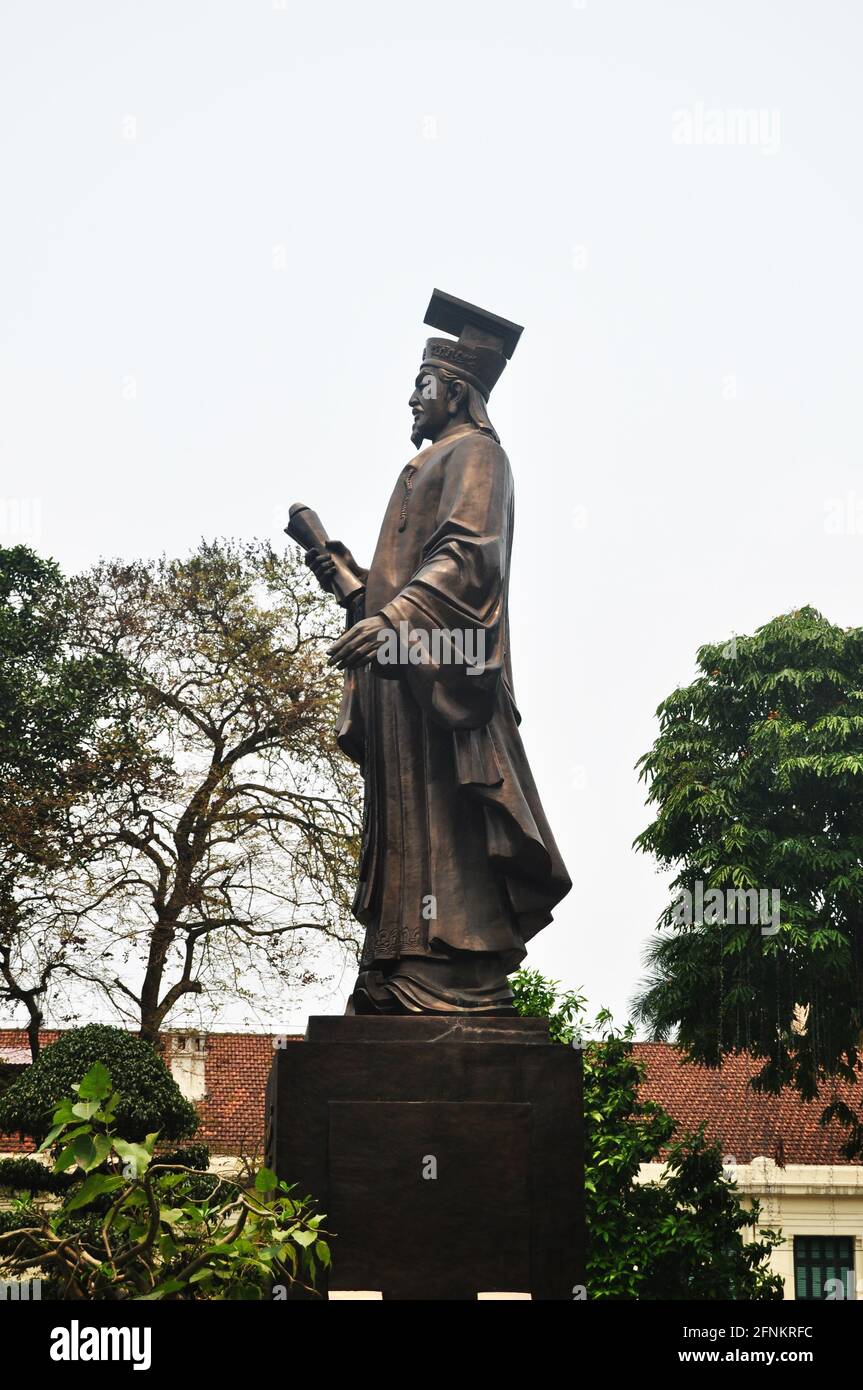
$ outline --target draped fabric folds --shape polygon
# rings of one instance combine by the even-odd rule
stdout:
[[[468,428],[425,450],[403,470],[390,500],[367,581],[364,613],[382,613],[401,640],[410,634],[422,659],[411,660],[403,642],[398,665],[377,662],[347,676],[337,731],[341,748],[362,765],[365,781],[363,846],[354,913],[367,929],[361,969],[404,1009],[502,1010],[510,998],[505,978],[524,958],[526,941],[551,920],[552,909],[571,886],[539,800],[519,733],[510,662],[507,604],[513,525],[513,483],[507,455],[490,435]]]

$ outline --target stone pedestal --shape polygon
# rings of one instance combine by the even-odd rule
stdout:
[[[305,1040],[276,1052],[267,1092],[267,1162],[282,1177],[314,1195],[333,1235],[330,1289],[380,1291],[385,1299],[476,1299],[478,1294],[519,1293],[538,1299],[572,1299],[573,1286],[584,1282],[581,1053],[549,1042],[545,1020],[448,1015],[311,1017]]]

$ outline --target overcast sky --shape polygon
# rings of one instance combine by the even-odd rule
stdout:
[[[516,482],[516,534],[511,596],[513,662],[525,745],[575,887],[527,959],[624,1019],[667,881],[630,844],[649,818],[633,765],[654,739],[656,704],[693,674],[696,649],[808,602],[843,626],[862,622],[863,512],[861,465],[861,14],[851,0],[580,0],[299,3],[295,0],[106,0],[80,4],[4,2],[0,34],[0,444],[3,459],[0,544],[25,540],[72,571],[107,555],[185,554],[202,536],[279,537],[289,503],[306,500],[367,565],[393,482],[412,453],[407,402],[425,335],[422,316],[434,285],[526,325],[523,338],[490,403]],[[340,1010],[350,980],[315,1008]],[[307,998],[285,1023],[303,1023]]]

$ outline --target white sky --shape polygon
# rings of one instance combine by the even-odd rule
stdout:
[[[186,553],[201,536],[279,537],[289,503],[306,500],[366,564],[393,481],[411,454],[407,401],[425,335],[421,317],[434,285],[525,324],[523,339],[490,404],[515,474],[517,515],[511,615],[516,686],[528,755],[575,886],[527,960],[625,1017],[666,881],[629,846],[647,819],[633,764],[654,739],[657,702],[693,674],[695,648],[809,602],[841,625],[858,624],[863,525],[861,465],[861,11],[847,0],[658,0],[464,0],[417,6],[386,0],[301,4],[294,0],[113,0],[78,4],[5,2],[0,29],[0,496],[0,542],[28,541],[72,571],[108,554]],[[736,133],[724,112],[763,111],[762,140],[698,143],[699,128]],[[693,144],[678,143],[683,110],[696,122]]]

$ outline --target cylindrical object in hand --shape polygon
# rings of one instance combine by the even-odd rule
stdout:
[[[292,504],[289,510],[289,523],[284,532],[306,551],[312,549],[326,551],[329,538],[317,514],[304,504]],[[352,571],[344,558],[329,550],[336,572],[332,582],[332,591],[342,606],[347,606],[351,599],[364,589],[364,585]]]

